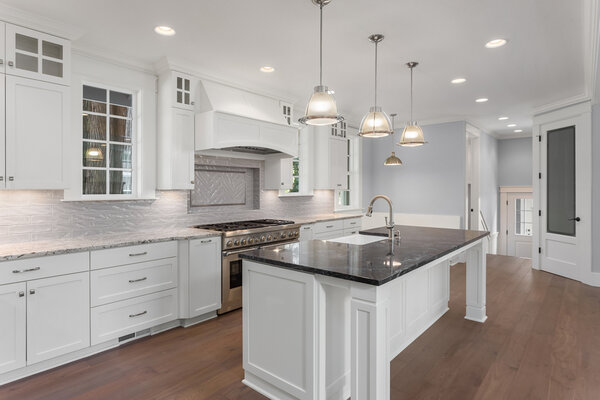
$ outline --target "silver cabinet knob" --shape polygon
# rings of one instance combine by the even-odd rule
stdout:
[[[193,181],[190,181],[191,184],[195,184],[195,181],[191,180]]]
[[[14,181],[14,177],[13,176],[9,176],[8,180],[10,181]]]
[[[4,64],[4,60],[2,59],[0,59],[0,65]]]
[[[0,182],[4,181],[4,177],[2,176],[0,176]]]
[[[14,65],[14,62],[12,61],[8,61],[8,65],[11,67],[15,66]]]
[[[23,291],[19,291],[21,292],[18,292],[18,297],[24,297],[25,293]]]
[[[35,289],[30,289],[29,291],[29,295],[30,294],[32,295],[36,293]]]

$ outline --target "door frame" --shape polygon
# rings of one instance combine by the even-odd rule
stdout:
[[[592,272],[592,236],[592,196],[591,187],[592,183],[591,102],[588,101],[534,116],[533,135],[533,190],[534,212],[538,209],[538,217],[534,219],[532,245],[532,268],[541,269],[542,258],[539,249],[544,250],[542,245],[543,235],[541,231],[542,225],[542,218],[546,218],[546,206],[542,201],[542,179],[545,179],[541,155],[542,145],[546,145],[547,141],[542,141],[542,133],[547,125],[554,124],[569,120],[571,122],[575,121],[577,127],[576,134],[577,167],[578,173],[577,213],[583,220],[577,224],[577,258],[578,280],[589,285],[600,286],[600,273]]]
[[[498,243],[499,254],[507,255],[508,251],[508,198],[510,194],[521,193],[533,193],[533,187],[529,186],[500,186],[500,227]]]
[[[469,124],[466,124],[465,133],[465,186],[465,215],[464,223],[465,229],[482,230],[480,219],[480,130]],[[472,189],[469,192],[469,183]],[[471,213],[470,209],[474,210]]]

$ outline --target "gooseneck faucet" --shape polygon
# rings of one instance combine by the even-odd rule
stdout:
[[[388,203],[389,207],[389,219],[387,216],[385,219],[386,223],[386,227],[388,231],[389,240],[393,240],[394,236],[393,230],[395,225],[394,226],[393,213],[393,207],[391,199],[387,196],[383,195],[378,195],[373,197],[368,206],[366,214],[367,217],[371,217],[373,212],[373,206],[374,202],[378,199],[384,199]]]

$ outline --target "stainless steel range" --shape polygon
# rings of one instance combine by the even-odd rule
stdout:
[[[195,228],[217,231],[222,233],[222,306],[218,311],[219,315],[242,307],[242,262],[239,258],[240,253],[258,248],[276,244],[289,243],[298,241],[300,225],[291,221],[283,220],[264,219],[257,220],[233,222],[195,226]]]

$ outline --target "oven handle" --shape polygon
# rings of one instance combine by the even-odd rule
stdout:
[[[260,247],[253,247],[249,248],[245,248],[240,250],[234,251],[227,251],[223,252],[223,256],[226,257],[230,256],[231,255],[242,253],[244,252],[258,249]]]

